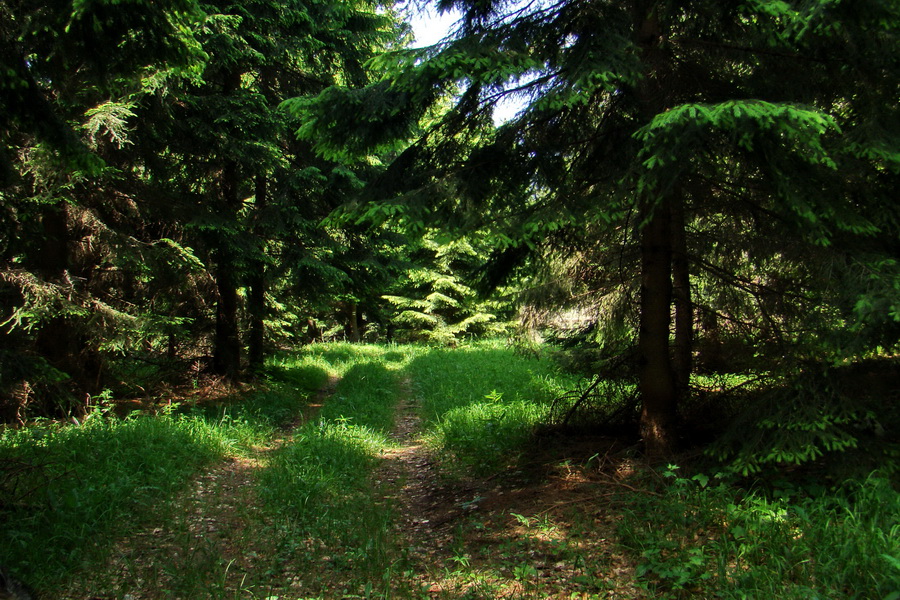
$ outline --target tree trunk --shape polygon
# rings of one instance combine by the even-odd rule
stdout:
[[[241,344],[238,314],[238,283],[236,250],[227,228],[222,228],[216,232],[215,240],[216,248],[215,256],[216,262],[215,280],[218,292],[214,346],[213,365],[214,372],[225,377],[235,384],[239,381],[241,366]],[[239,164],[233,159],[225,159],[219,177],[219,205],[222,212],[228,219],[236,219],[241,206],[239,198]],[[222,95],[227,97],[235,93],[241,86],[241,70],[234,68],[222,74]]]
[[[672,267],[673,297],[675,310],[673,360],[673,368],[678,402],[688,397],[690,386],[690,378],[693,368],[692,356],[694,323],[693,306],[691,294],[688,256],[687,249],[683,200],[679,198],[672,202],[671,213]]]
[[[640,429],[648,456],[658,458],[671,454],[675,446],[676,409],[678,396],[673,371],[669,346],[672,294],[671,192],[660,190],[647,190],[644,197],[639,199],[641,231],[641,269],[639,347],[640,356],[639,373],[639,389],[642,403]],[[666,70],[670,68],[661,43],[663,39],[656,0],[636,0],[632,3],[635,40],[643,65],[644,75],[635,92],[644,119],[648,122],[669,106],[671,91],[664,83]]]
[[[249,330],[248,341],[248,356],[249,368],[251,372],[259,372],[263,367],[265,356],[264,346],[265,338],[265,331],[264,320],[267,312],[265,303],[266,281],[265,264],[261,261],[254,261],[251,269],[248,299]],[[256,176],[255,187],[255,201],[258,220],[261,212],[266,206],[267,181],[264,173]],[[261,245],[266,243],[257,223],[256,235]]]
[[[358,304],[354,301],[348,302],[348,312],[347,335],[350,342],[357,343],[361,341],[358,317]]]
[[[671,264],[670,216],[666,205],[654,207],[645,205],[645,224],[641,233],[641,274],[639,348],[640,354],[640,377],[639,386],[642,402],[640,429],[649,457],[662,457],[671,453],[675,445],[674,435],[677,395],[669,350],[670,314],[672,293]]]
[[[68,246],[69,231],[66,205],[62,202],[59,206],[49,207],[43,211],[41,222],[44,239],[34,258],[34,266],[37,273],[47,282],[65,285],[70,261]],[[36,338],[36,346],[39,353],[53,366],[69,374],[73,379],[77,379],[77,373],[72,372],[75,365],[75,335],[69,319],[63,316],[54,316],[42,324]]]
[[[218,297],[217,301],[213,364],[214,372],[227,378],[233,382],[239,381],[241,356],[241,345],[239,333],[238,311],[237,276],[235,266],[234,252],[230,247],[231,243],[226,234],[220,232],[218,236],[216,259],[217,265],[215,275]],[[232,211],[238,203],[237,174],[237,166],[232,160],[223,169],[220,182],[223,205]]]
[[[218,294],[216,317],[213,364],[214,372],[227,378],[233,382],[239,381],[240,372],[241,350],[238,322],[238,302],[237,287],[233,270],[220,262],[216,274],[216,282]]]
[[[702,334],[699,344],[699,355],[701,366],[706,371],[716,372],[725,369],[725,364],[722,340],[720,334],[719,317],[713,308],[706,308],[700,311],[700,325]]]
[[[83,413],[87,404],[81,400],[98,393],[102,388],[104,361],[98,349],[98,340],[102,337],[102,332],[90,332],[79,326],[71,316],[59,315],[41,323],[35,342],[36,350],[52,366],[69,375],[71,382],[71,390],[76,397],[73,406],[76,412]],[[90,271],[74,272],[73,257],[69,247],[70,232],[69,213],[65,203],[44,210],[42,215],[43,243],[33,262],[36,271],[45,281],[74,289],[80,282],[86,281]]]

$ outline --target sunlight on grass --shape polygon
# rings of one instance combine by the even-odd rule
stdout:
[[[0,563],[11,567],[36,585],[57,581],[86,560],[99,557],[105,549],[99,543],[132,527],[148,509],[183,487],[196,470],[229,450],[231,442],[216,425],[196,417],[159,416],[126,420],[90,419],[81,427],[43,427],[17,431],[7,430],[0,435],[0,458],[35,467],[32,472],[5,482],[15,484],[16,489],[4,491],[4,496],[19,500],[1,508],[4,527],[0,528]]]
[[[379,346],[344,344],[316,344],[303,349],[292,361],[283,363],[291,368],[303,368],[313,365],[339,380],[316,418],[296,431],[291,441],[273,454],[259,478],[260,494],[271,512],[281,517],[278,527],[279,563],[297,568],[323,560],[329,571],[345,572],[352,568],[367,577],[382,573],[389,565],[395,549],[389,539],[393,515],[389,506],[372,501],[377,494],[370,476],[383,451],[391,445],[387,435],[392,429],[405,366],[421,350],[411,346]],[[336,585],[333,581],[321,581],[322,586]]]
[[[632,467],[627,482],[588,476],[592,461],[568,466],[586,476],[566,478],[565,485],[579,487],[548,510],[521,496],[524,508],[491,510],[477,503],[495,492],[485,487],[475,501],[467,495],[448,548],[421,550],[397,532],[405,474],[389,479],[378,474],[392,441],[399,406],[419,410],[429,451],[442,476],[492,477],[528,453],[535,425],[546,419],[550,402],[575,386],[575,377],[560,373],[553,364],[492,341],[454,349],[319,343],[270,361],[266,380],[250,393],[202,407],[172,406],[161,414],[118,419],[98,411],[79,425],[41,424],[22,430],[0,430],[0,466],[12,470],[0,473],[0,560],[42,591],[58,589],[70,574],[101,570],[117,539],[147,525],[182,521],[176,541],[183,555],[152,559],[167,594],[182,597],[544,598],[566,593],[603,598],[611,590],[623,597],[810,598],[900,598],[900,496],[885,476],[827,487],[784,483],[752,488],[732,475],[683,474],[674,464],[660,474]],[[230,565],[214,542],[196,537],[188,525],[203,512],[179,511],[178,496],[217,460],[237,456],[252,457],[245,464],[261,465],[254,488],[244,487],[255,517],[239,522],[248,535],[227,542],[249,554],[264,546],[238,587],[225,581]],[[321,400],[319,412],[293,429],[309,398]],[[103,573],[112,587],[118,574]]]
[[[521,452],[535,425],[545,419],[551,401],[575,382],[575,377],[561,373],[550,361],[518,355],[514,350],[496,342],[474,344],[460,349],[434,349],[414,359],[408,369],[416,393],[422,401],[422,416],[426,421],[426,440],[451,471],[485,473],[507,465]]]
[[[0,563],[14,570],[37,587],[55,586],[77,567],[103,563],[113,539],[127,534],[148,520],[166,514],[166,505],[206,466],[227,456],[247,456],[271,439],[277,427],[290,420],[304,406],[306,395],[300,386],[275,381],[247,395],[202,408],[170,404],[158,415],[136,413],[125,419],[115,418],[111,412],[97,411],[75,426],[47,423],[20,430],[0,429],[0,465],[16,465],[15,469],[0,474],[0,491],[7,504],[0,505]]]

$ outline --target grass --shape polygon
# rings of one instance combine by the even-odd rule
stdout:
[[[59,597],[71,570],[100,571],[115,541],[142,528],[171,524],[177,554],[158,556],[155,572],[129,565],[153,598],[497,598],[849,598],[900,599],[900,496],[886,477],[844,481],[830,488],[749,479],[692,472],[671,466],[657,473],[640,464],[627,448],[595,446],[589,454],[545,459],[536,484],[505,475],[533,456],[533,427],[546,417],[550,401],[576,383],[548,361],[523,357],[499,343],[481,343],[454,349],[319,343],[270,361],[267,384],[249,394],[203,408],[174,407],[164,414],[117,419],[97,412],[77,427],[43,423],[27,429],[0,431],[0,460],[21,470],[0,478],[0,561],[50,597]],[[453,535],[437,548],[413,548],[396,535],[397,507],[390,499],[405,482],[386,484],[375,479],[384,452],[390,448],[399,397],[419,406],[425,438],[442,476],[438,481],[453,518]],[[224,555],[213,538],[197,537],[192,514],[174,500],[199,476],[224,457],[248,457],[262,464],[244,498],[259,505],[236,508],[241,524],[227,543],[251,562],[243,565]],[[335,387],[316,415],[294,429],[285,429],[324,385]]]
[[[271,438],[276,428],[296,414],[308,390],[296,381],[291,384],[275,383],[244,397],[243,402],[196,408],[171,404],[159,415],[136,414],[124,419],[114,418],[110,412],[96,411],[76,426],[45,422],[26,429],[0,431],[0,464],[11,466],[0,481],[0,563],[40,588],[59,586],[77,567],[92,568],[104,561],[113,539],[136,529],[167,511],[165,504],[175,496],[206,466],[227,456],[247,456]]]
[[[446,457],[445,467],[458,473],[488,474],[513,463],[526,446],[535,425],[545,420],[551,401],[575,383],[575,378],[562,373],[549,361],[523,357],[499,342],[485,342],[458,349],[435,349],[418,357],[410,363],[408,371],[422,404],[422,415],[426,422],[426,439],[437,455]]]
[[[382,452],[391,445],[388,435],[393,426],[397,400],[401,395],[402,370],[419,349],[407,346],[366,346],[346,344],[321,344],[309,347],[296,359],[301,362],[312,361],[323,366],[332,377],[341,377],[333,393],[316,418],[298,429],[290,442],[273,454],[259,477],[259,489],[269,511],[278,518],[278,553],[274,568],[281,574],[319,570],[321,577],[308,584],[314,589],[334,590],[339,581],[347,590],[370,589],[397,558],[399,550],[392,542],[390,534],[394,515],[385,503],[375,501],[379,494],[378,487],[371,477]]]
[[[659,496],[629,495],[619,528],[622,545],[636,556],[642,588],[656,598],[685,598],[700,595],[718,598],[900,598],[900,496],[885,478],[875,475],[862,482],[848,482],[841,487],[812,495],[801,488],[786,487],[775,493],[747,492],[732,483],[711,480],[705,476],[681,477],[673,468],[666,473],[672,479]]]
[[[225,453],[230,442],[220,429],[197,417],[178,418],[168,415],[119,421],[93,419],[78,427],[45,426],[24,431],[7,431],[0,438],[0,459],[10,459],[36,468],[15,479],[14,504],[3,505],[0,533],[0,561],[39,587],[48,586],[63,580],[68,572],[84,563],[101,558],[106,541],[135,525],[146,512],[146,508],[166,499],[180,489],[199,468]]]

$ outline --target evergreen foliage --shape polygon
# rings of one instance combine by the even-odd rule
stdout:
[[[362,155],[415,132],[416,122],[442,94],[454,93],[453,107],[428,127],[369,190],[373,199],[398,198],[409,206],[405,211],[442,224],[479,228],[488,224],[514,246],[531,246],[561,228],[609,240],[617,238],[637,249],[637,321],[643,435],[651,452],[664,454],[675,447],[678,404],[687,395],[698,316],[723,317],[727,328],[739,329],[749,322],[755,339],[845,357],[848,343],[833,344],[836,318],[846,320],[856,339],[879,339],[889,347],[899,340],[883,336],[893,326],[868,320],[867,308],[887,301],[892,276],[848,291],[820,278],[827,266],[833,279],[848,281],[859,265],[889,265],[898,231],[892,195],[897,183],[897,4],[875,0],[853,5],[831,2],[579,1],[521,4],[496,1],[447,0],[439,5],[462,13],[458,35],[436,47],[396,52],[379,62],[392,65],[394,74],[362,91],[326,90],[319,98],[290,105],[306,122],[298,133],[326,156]],[[503,98],[522,97],[526,106],[514,119],[494,129],[490,113]],[[698,289],[736,288],[735,292],[703,296],[706,306],[696,302]],[[715,304],[726,296],[739,301],[753,312]],[[794,316],[796,308],[815,305],[809,319]],[[771,277],[756,277],[758,268],[778,264]],[[868,290],[884,285],[885,296],[876,301]]]
[[[397,38],[400,28],[390,9],[375,2],[174,2],[163,5],[135,0],[124,11],[117,1],[57,2],[44,8],[12,0],[0,3],[2,52],[9,66],[0,82],[4,115],[0,208],[3,212],[2,267],[3,359],[1,376],[4,420],[21,420],[33,414],[67,414],[83,410],[85,399],[109,389],[135,389],[126,372],[135,359],[148,365],[209,359],[212,370],[235,381],[244,367],[243,347],[253,368],[259,368],[281,314],[304,311],[294,300],[304,264],[332,272],[340,268],[322,261],[338,243],[319,221],[351,196],[370,167],[349,168],[320,160],[289,134],[296,125],[278,106],[288,94],[316,92],[333,83],[362,83],[369,75],[364,61]],[[321,298],[327,290],[302,290],[301,298]]]
[[[780,411],[758,443],[793,459],[851,446],[877,410],[848,393],[804,384],[807,374],[893,352],[900,341],[898,249],[898,33],[900,10],[893,1],[766,1],[569,0],[528,3],[494,0],[442,0],[438,6],[462,14],[453,37],[427,48],[407,49],[408,31],[393,5],[372,0],[180,1],[72,0],[35,5],[21,0],[0,0],[0,101],[3,107],[0,134],[0,416],[7,421],[82,413],[92,397],[140,390],[134,373],[153,371],[159,380],[204,369],[233,382],[260,369],[273,346],[317,339],[420,340],[441,343],[506,332],[516,298],[522,320],[534,329],[579,331],[601,350],[596,356],[641,393],[640,431],[651,454],[664,455],[678,447],[682,423],[698,412],[694,375],[731,370],[765,372],[773,388],[753,400]],[[493,111],[512,98],[522,102],[518,115],[495,124]],[[809,423],[827,423],[824,435],[798,436]],[[748,445],[746,459],[755,469],[762,454]],[[742,453],[726,441],[721,457]]]
[[[443,344],[455,344],[458,340],[470,337],[497,336],[504,332],[505,326],[500,313],[503,308],[502,302],[481,299],[464,278],[471,275],[484,259],[484,250],[478,251],[479,240],[475,237],[446,241],[436,232],[426,232],[418,244],[408,248],[410,267],[395,284],[396,292],[383,297],[392,307],[391,323],[396,329],[396,336],[403,340],[420,340]]]

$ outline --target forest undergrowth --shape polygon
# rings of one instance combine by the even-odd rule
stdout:
[[[454,348],[336,344],[315,344],[269,361],[264,382],[214,400],[161,404],[121,417],[112,406],[100,407],[77,423],[41,422],[0,432],[0,563],[36,589],[42,598],[105,599],[222,598],[279,600],[361,598],[900,598],[900,497],[887,476],[876,473],[838,481],[815,479],[815,469],[780,469],[748,478],[691,453],[662,465],[647,465],[633,436],[545,428],[552,402],[580,383],[545,357],[524,356],[501,343],[481,343]]]

